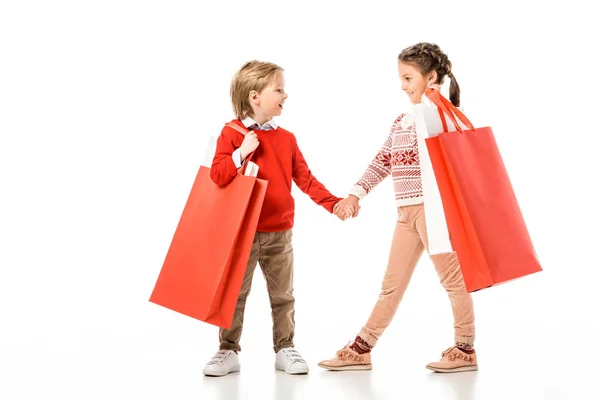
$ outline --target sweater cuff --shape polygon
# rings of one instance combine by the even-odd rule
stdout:
[[[350,190],[349,194],[352,195],[356,196],[359,200],[365,197],[367,194],[366,190],[361,186],[360,185],[356,185]]]

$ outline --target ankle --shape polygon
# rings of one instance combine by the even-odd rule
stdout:
[[[238,354],[238,350],[231,349],[227,348],[220,348],[219,350],[233,351],[236,355]]]
[[[359,354],[363,354],[370,353],[373,347],[373,346],[370,345],[359,336],[358,335],[349,347],[354,351]]]
[[[465,343],[461,342],[456,342],[455,347],[459,349],[461,351],[467,354],[471,354],[475,353],[474,345],[472,344]]]

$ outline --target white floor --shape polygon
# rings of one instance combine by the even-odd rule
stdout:
[[[63,294],[62,302],[21,303],[28,307],[7,307],[2,311],[8,322],[3,324],[0,363],[0,398],[9,400],[26,399],[304,399],[504,399],[597,399],[594,364],[599,358],[597,339],[600,332],[592,305],[599,297],[590,290],[594,284],[581,282],[581,292],[551,293],[556,284],[547,272],[474,294],[477,314],[477,348],[480,368],[479,372],[444,375],[432,373],[423,367],[452,342],[452,322],[447,301],[425,259],[419,266],[399,312],[373,353],[374,370],[367,372],[331,372],[319,369],[317,362],[332,355],[354,335],[367,314],[367,299],[373,300],[377,293],[366,292],[349,298],[343,303],[318,305],[298,287],[296,345],[312,368],[307,376],[290,376],[274,369],[274,355],[271,348],[270,315],[262,278],[258,273],[249,302],[241,354],[242,371],[222,378],[206,378],[200,372],[217,348],[216,328],[157,306],[122,286],[108,291],[102,279],[87,295],[79,291],[79,299]]]

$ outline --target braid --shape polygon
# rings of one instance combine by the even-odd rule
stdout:
[[[437,66],[436,70],[439,69],[443,69],[442,67],[444,64],[444,59],[445,54],[442,53],[437,51],[438,50],[436,45],[423,44],[423,46],[421,50],[422,54],[423,54],[429,57],[433,60],[433,64]]]
[[[422,46],[421,52],[432,60],[432,70],[435,70],[442,77],[438,77],[438,82],[435,83],[441,83],[443,77],[451,73],[451,69],[452,65],[448,58],[446,54],[442,52],[440,48],[436,44],[423,43]]]

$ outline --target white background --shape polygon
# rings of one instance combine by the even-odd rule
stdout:
[[[73,399],[346,398],[551,399],[584,398],[586,389],[598,393],[592,379],[598,356],[598,247],[600,215],[598,209],[598,91],[597,17],[583,1],[422,2],[284,1],[3,1],[0,6],[0,391],[1,399]],[[279,124],[295,133],[312,172],[334,193],[343,197],[358,179],[383,142],[396,115],[410,108],[397,76],[396,58],[401,49],[421,41],[437,42],[449,56],[462,91],[463,107],[476,126],[492,125],[544,272],[474,294],[480,372],[448,376],[432,374],[422,368],[453,342],[452,319],[448,300],[427,257],[421,259],[397,316],[373,353],[374,371],[365,373],[331,373],[318,369],[316,362],[333,356],[364,324],[379,293],[395,220],[394,194],[388,179],[363,201],[359,218],[341,223],[294,187],[297,209],[294,229],[297,347],[312,367],[309,376],[291,377],[273,370],[269,301],[259,269],[247,306],[241,373],[218,379],[203,378],[201,369],[217,349],[217,328],[160,307],[148,301],[208,141],[232,116],[228,92],[231,76],[248,59],[268,60],[284,66],[289,98]]]

